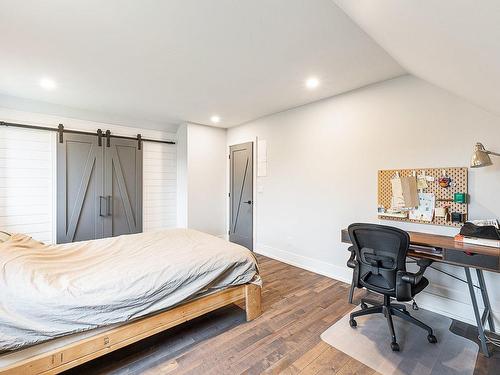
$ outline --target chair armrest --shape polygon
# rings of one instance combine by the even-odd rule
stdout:
[[[349,260],[347,261],[347,265],[348,267],[353,269],[353,273],[350,291],[349,294],[349,303],[352,303],[354,288],[358,287],[359,288],[360,287],[358,283],[359,275],[359,268],[358,261],[355,259],[356,255],[354,246],[350,246],[348,249],[351,253]]]
[[[409,283],[413,285],[417,285],[421,280],[426,269],[432,262],[433,261],[425,259],[421,259],[417,261],[417,265],[419,266],[419,270],[415,273],[406,272],[402,272],[402,273],[401,277],[402,281]]]
[[[350,246],[347,250],[351,252],[351,255],[348,261],[347,262],[347,266],[350,268],[356,268],[358,264],[356,260],[355,259],[355,253],[354,246]]]
[[[417,261],[417,265],[419,266],[419,270],[415,273],[399,271],[398,274],[403,282],[405,282],[413,285],[417,285],[421,280],[426,269],[432,262],[431,260],[425,259],[421,259]]]
[[[400,271],[397,273],[399,274],[402,281],[413,285],[417,285],[421,280],[424,272],[421,268],[417,273],[404,272]]]
[[[421,280],[426,269],[432,262],[431,260],[423,259],[417,261],[417,265],[419,266],[419,270],[415,273],[404,271],[398,271],[396,281],[396,299],[399,301],[410,301],[412,298],[411,286],[417,285]]]

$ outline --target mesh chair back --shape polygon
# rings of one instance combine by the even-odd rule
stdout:
[[[406,257],[409,246],[409,235],[404,231],[394,227],[372,224],[360,224],[358,223],[349,225],[348,230],[356,255],[356,260],[358,263],[357,281],[358,285],[362,286],[381,293],[394,293],[396,288],[397,271],[406,271]]]

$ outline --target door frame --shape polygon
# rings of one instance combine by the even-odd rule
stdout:
[[[226,231],[223,237],[229,241],[229,234],[231,222],[231,204],[229,196],[231,185],[231,161],[229,157],[231,146],[235,146],[244,143],[252,142],[253,161],[252,166],[253,181],[252,186],[252,200],[253,204],[252,211],[252,234],[253,252],[256,252],[257,242],[256,230],[257,224],[257,197],[256,193],[257,179],[257,147],[258,137],[254,137],[250,138],[246,138],[238,139],[238,141],[229,143],[227,144],[226,153],[227,156],[226,161],[227,162],[226,167],[227,172],[226,175]]]

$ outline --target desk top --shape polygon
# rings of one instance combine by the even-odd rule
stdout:
[[[484,255],[489,257],[500,258],[500,250],[499,248],[456,242],[453,237],[449,236],[431,234],[419,232],[413,232],[409,231],[408,233],[410,237],[410,243],[414,245],[429,246],[463,253]],[[341,240],[345,243],[351,243],[347,229],[343,229],[341,233]]]

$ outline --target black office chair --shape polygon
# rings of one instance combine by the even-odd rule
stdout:
[[[406,271],[406,257],[409,246],[409,236],[405,231],[392,227],[373,224],[356,224],[349,225],[348,230],[353,246],[351,246],[351,256],[347,264],[349,268],[354,268],[353,283],[355,287],[367,289],[381,294],[385,297],[382,305],[362,298],[361,310],[351,313],[349,323],[354,329],[357,325],[355,318],[360,316],[378,313],[383,313],[387,319],[392,338],[391,347],[393,351],[399,351],[392,318],[393,314],[428,331],[427,339],[431,343],[436,343],[437,340],[430,327],[410,315],[404,304],[391,304],[391,297],[399,301],[411,301],[415,295],[422,291],[429,283],[423,274],[430,261],[421,261],[417,263],[421,269],[416,273],[411,273]],[[374,305],[370,308],[367,304]]]

